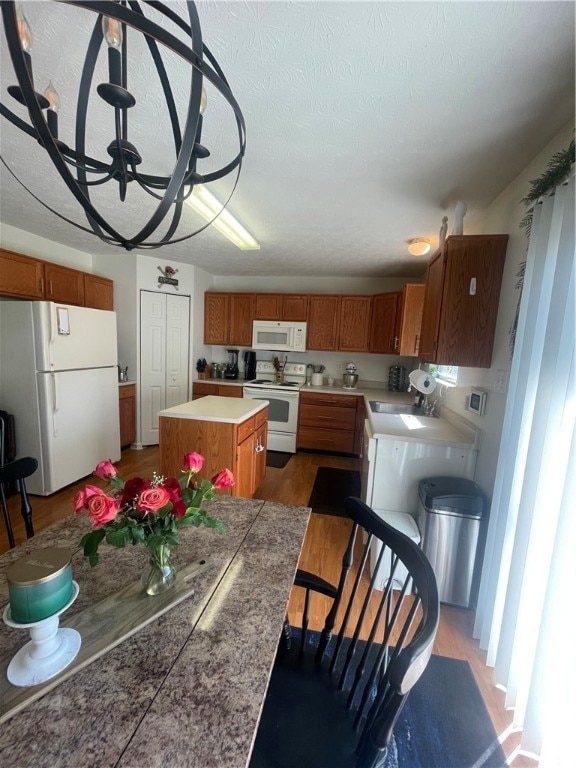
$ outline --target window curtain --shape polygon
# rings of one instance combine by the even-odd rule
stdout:
[[[576,394],[575,345],[576,311],[574,209],[574,168],[568,180],[535,206],[530,236],[515,348],[512,363],[474,632],[487,654],[487,664],[494,667],[494,682],[506,690],[506,706],[514,710],[513,728],[522,729],[520,751],[540,756],[540,768],[555,768],[573,763],[573,735],[576,722],[576,608],[576,447],[575,440]]]

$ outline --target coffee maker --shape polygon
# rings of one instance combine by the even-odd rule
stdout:
[[[256,375],[256,352],[251,350],[244,351],[244,380],[249,381],[255,379]]]
[[[238,361],[238,349],[228,349],[227,352],[230,356],[229,362],[225,365],[224,374],[224,378],[229,379],[238,379],[239,372]]]

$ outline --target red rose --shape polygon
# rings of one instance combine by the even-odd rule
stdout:
[[[215,489],[223,489],[228,488],[234,485],[235,481],[234,477],[232,473],[229,469],[223,469],[222,471],[213,477],[211,481]]]
[[[170,495],[166,489],[161,486],[146,489],[141,493],[136,503],[137,508],[143,513],[151,512],[155,512],[167,505],[170,501]]]
[[[183,459],[183,467],[185,471],[192,472],[196,473],[202,469],[205,460],[203,456],[199,454],[194,452],[186,453]]]
[[[120,506],[132,505],[135,499],[146,489],[150,487],[150,482],[138,477],[128,480],[125,484],[120,499]]]
[[[186,506],[184,502],[180,499],[180,500],[171,502],[173,503],[172,513],[175,518],[183,517],[186,513]]]
[[[119,505],[117,500],[104,494],[90,496],[87,504],[88,513],[92,520],[94,527],[100,527],[111,520],[115,518],[119,510]]]
[[[77,514],[88,508],[88,503],[91,497],[98,495],[104,495],[104,491],[101,489],[92,485],[87,485],[84,489],[78,492],[75,496],[73,502],[74,509]]]
[[[117,470],[110,460],[102,460],[96,467],[93,474],[101,479],[108,480],[113,477],[117,474]]]

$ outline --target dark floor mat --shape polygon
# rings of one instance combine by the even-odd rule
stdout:
[[[347,517],[344,508],[344,500],[350,496],[359,497],[361,492],[360,473],[355,470],[350,470],[328,467],[318,467],[316,477],[308,504],[315,513]]]
[[[274,468],[284,468],[292,456],[293,454],[285,452],[275,451],[267,451],[266,466]]]

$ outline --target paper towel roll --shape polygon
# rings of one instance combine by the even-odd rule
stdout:
[[[411,372],[409,376],[410,383],[415,389],[424,394],[428,394],[434,391],[436,387],[436,380],[429,374],[419,369],[418,369]]]

